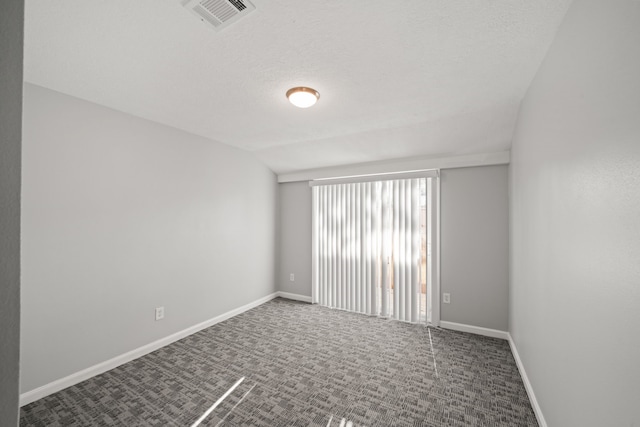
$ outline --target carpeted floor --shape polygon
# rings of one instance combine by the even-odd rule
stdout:
[[[20,426],[190,426],[241,377],[246,378],[201,425],[206,426],[338,426],[343,419],[359,426],[538,426],[507,341],[370,317],[282,299],[276,299],[115,369],[23,407],[21,413]]]

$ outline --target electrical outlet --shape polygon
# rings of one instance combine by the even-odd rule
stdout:
[[[448,304],[450,303],[450,293],[443,293],[442,298],[443,296],[443,303]]]
[[[290,281],[294,282],[293,281],[295,280],[294,273],[291,273],[290,276]]]
[[[158,307],[156,308],[155,309],[155,319],[156,321],[161,320],[164,318],[164,307]]]

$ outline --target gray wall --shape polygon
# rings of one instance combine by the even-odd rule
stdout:
[[[577,1],[573,3],[548,54],[522,104],[513,146],[511,172],[511,256],[510,331],[544,415],[549,426],[640,426],[640,160],[640,1],[611,1]]]
[[[508,170],[506,165],[442,170],[441,175],[441,293],[451,293],[451,304],[441,304],[441,320],[506,331],[508,327]]]
[[[442,320],[507,331],[508,324],[508,166],[490,166],[443,170],[441,184],[442,219],[441,224],[441,277],[442,291],[451,293],[451,304],[442,304]],[[307,182],[279,184],[280,206],[280,245],[279,290],[311,296],[311,190]],[[289,281],[290,272],[295,273],[295,283]]]
[[[20,196],[21,174],[22,83],[24,1],[8,0],[3,3],[0,15],[0,212],[0,425],[7,426],[18,425],[19,364],[20,320]]]
[[[278,286],[280,291],[293,293],[310,297],[312,288],[312,277],[311,273],[312,267],[311,251],[312,245],[312,191],[307,182],[284,183],[279,185],[280,215],[280,245]],[[294,273],[295,281],[290,282],[290,273]]]
[[[149,343],[275,292],[277,195],[276,176],[250,154],[225,145],[36,86],[26,84],[24,97],[23,190],[22,368],[21,391],[27,391]],[[154,322],[154,307],[165,306],[165,320]]]

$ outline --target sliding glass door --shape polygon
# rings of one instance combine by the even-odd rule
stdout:
[[[437,268],[435,252],[437,212],[435,208],[437,175],[423,172],[392,176],[377,180],[365,179],[360,182],[329,181],[313,182],[313,302],[330,307],[417,323],[438,323],[432,302],[435,289]]]

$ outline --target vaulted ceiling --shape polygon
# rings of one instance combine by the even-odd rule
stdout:
[[[348,164],[421,156],[442,156],[494,152],[509,148],[520,102],[545,55],[571,0],[510,0],[478,1],[446,0],[369,1],[304,0],[251,0],[257,9],[219,33],[204,24],[177,0],[27,0],[25,35],[25,80],[33,83],[253,152],[277,173]],[[313,87],[322,94],[317,105],[308,109],[296,109],[285,98],[286,89],[301,85]]]

